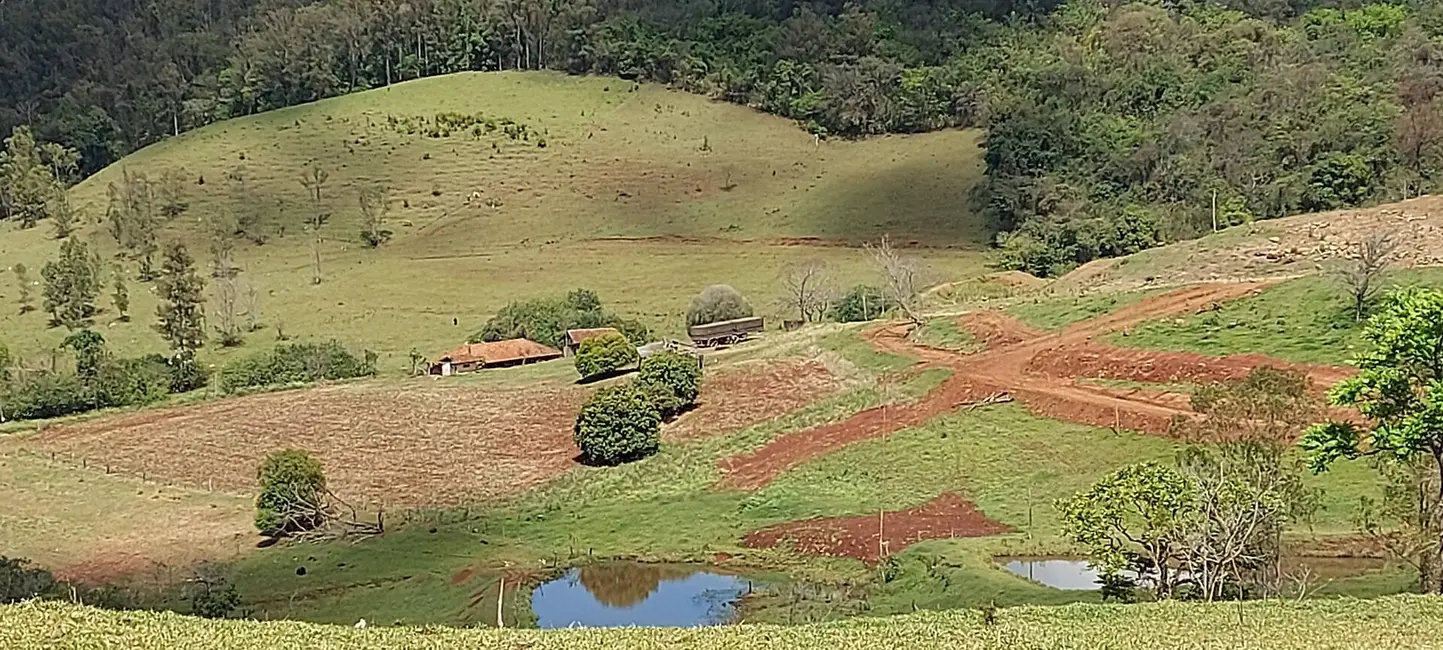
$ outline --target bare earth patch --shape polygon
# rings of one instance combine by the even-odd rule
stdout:
[[[341,498],[371,506],[428,507],[503,496],[520,492],[567,471],[578,452],[572,441],[572,421],[587,391],[571,387],[534,386],[520,391],[444,385],[427,379],[397,384],[363,384],[271,393],[152,411],[50,429],[30,441],[41,449],[107,463],[116,471],[172,481],[181,485],[247,493],[254,491],[256,466],[268,452],[295,447],[312,452],[324,464],[331,487]]]
[[[814,519],[780,524],[748,533],[743,540],[743,545],[752,548],[771,548],[785,541],[793,544],[796,550],[802,553],[854,558],[874,565],[882,556],[895,554],[916,543],[926,540],[989,536],[1013,531],[1009,526],[989,519],[969,501],[949,492],[915,508],[872,515]]]
[[[788,359],[788,360],[745,363],[708,376],[704,380],[698,407],[666,427],[663,437],[669,442],[733,433],[799,409],[837,391],[840,386],[839,380],[822,364],[814,360]]]

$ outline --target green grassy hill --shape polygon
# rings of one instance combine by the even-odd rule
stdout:
[[[397,367],[412,346],[432,355],[459,341],[508,300],[584,286],[598,290],[611,307],[676,333],[688,299],[705,284],[728,281],[742,289],[765,315],[777,316],[777,272],[788,262],[815,257],[831,261],[842,284],[870,279],[870,268],[860,250],[820,244],[855,244],[884,234],[938,248],[925,253],[940,278],[964,277],[979,270],[985,231],[966,199],[982,172],[978,133],[961,131],[854,141],[818,141],[789,121],[653,85],[545,73],[477,73],[427,79],[212,125],[139,151],[72,189],[73,202],[90,223],[83,235],[110,254],[116,247],[101,225],[109,187],[127,172],[174,179],[190,209],[166,226],[163,238],[185,238],[204,261],[208,223],[251,211],[259,214],[267,244],[238,243],[237,260],[259,292],[261,321],[293,335],[332,336],[381,351]],[[44,315],[16,316],[14,277],[0,281],[0,337],[27,354],[39,354],[62,338],[59,330],[46,331]],[[58,248],[45,224],[27,232],[0,225],[0,263],[39,268]],[[133,292],[135,323],[117,324],[105,313],[96,322],[122,351],[156,350],[161,342],[147,328],[154,303],[144,290]],[[315,209],[299,179],[313,165],[328,171],[320,209],[331,216],[322,230],[323,285],[311,287],[310,244],[304,225]],[[389,189],[392,203],[386,224],[396,238],[379,251],[361,244],[359,193],[375,186]],[[479,117],[473,129],[437,126],[441,113]],[[252,345],[273,339],[273,330],[252,336]]]
[[[439,627],[358,629],[290,622],[211,621],[165,613],[111,612],[64,604],[42,603],[0,606],[0,648],[156,650],[185,647],[243,650],[297,647],[328,649],[496,648],[569,649],[693,648],[698,650],[831,648],[841,650],[869,648],[1053,650],[1066,649],[1162,650],[1172,648],[1195,650],[1247,648],[1284,650],[1299,649],[1395,650],[1436,647],[1443,618],[1443,600],[1430,597],[1396,597],[1371,600],[1266,601],[1210,604],[1174,602],[1123,606],[1075,605],[1063,607],[1023,607],[998,611],[992,624],[984,623],[981,613],[965,610],[786,627],[747,625],[698,629],[465,630]]]

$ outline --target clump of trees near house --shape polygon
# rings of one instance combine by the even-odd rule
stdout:
[[[546,346],[559,346],[567,330],[609,327],[617,329],[634,345],[645,344],[650,335],[648,328],[638,321],[621,317],[604,309],[596,293],[586,289],[575,289],[564,297],[538,298],[508,303],[477,332],[469,337],[468,342],[475,343],[524,338]]]
[[[574,439],[587,464],[610,466],[642,459],[659,451],[661,424],[696,404],[702,373],[701,367],[696,358],[674,351],[664,351],[649,357],[641,362],[641,372],[635,380],[623,385],[604,388],[595,393],[581,409],[574,428]]]
[[[574,358],[575,368],[584,380],[605,376],[638,363],[640,359],[637,349],[625,336],[618,333],[597,336],[581,342]]]
[[[256,352],[230,361],[218,373],[217,386],[223,392],[229,394],[252,388],[312,383],[324,380],[332,381],[371,376],[375,375],[378,356],[369,350],[356,354],[337,341],[331,340],[321,343],[305,342],[280,344],[269,350]]]

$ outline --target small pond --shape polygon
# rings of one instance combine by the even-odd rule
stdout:
[[[737,601],[751,591],[751,581],[742,577],[709,572],[697,567],[627,563],[610,563],[569,569],[563,576],[538,586],[532,593],[531,604],[540,628],[641,626],[646,627],[690,627],[726,624],[735,618]]]
[[[1015,557],[997,559],[1006,570],[1023,578],[1060,590],[1095,590],[1100,589],[1099,572],[1091,567],[1085,559],[1071,558],[1047,558]],[[1387,565],[1382,560],[1367,558],[1327,558],[1285,557],[1282,562],[1284,573],[1295,573],[1305,568],[1311,578],[1327,580],[1351,577],[1382,569]]]

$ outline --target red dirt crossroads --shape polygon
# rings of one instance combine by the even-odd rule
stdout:
[[[1097,337],[1126,329],[1144,321],[1177,314],[1201,312],[1262,289],[1261,283],[1229,283],[1189,287],[1148,299],[1118,311],[1050,333],[1037,331],[998,311],[966,315],[958,322],[989,347],[985,352],[966,355],[916,345],[907,340],[908,326],[881,326],[864,334],[880,350],[918,358],[918,368],[948,368],[953,374],[937,388],[916,402],[882,406],[862,411],[845,420],[786,435],[757,450],[719,461],[724,477],[718,487],[751,491],[761,489],[787,470],[856,442],[884,436],[960,409],[1009,397],[1040,417],[1166,436],[1175,417],[1192,415],[1188,395],[1157,389],[1119,389],[1097,385],[1084,380],[1113,379],[1154,383],[1219,381],[1241,377],[1257,366],[1268,365],[1306,372],[1317,385],[1327,386],[1350,375],[1350,368],[1294,364],[1256,354],[1221,357],[1118,348],[1095,341]],[[883,540],[888,554],[923,539],[984,536],[1011,530],[987,518],[962,497],[946,494],[921,507],[882,515]],[[788,538],[803,552],[851,557],[874,563],[878,557],[878,516],[807,520],[782,524],[747,534],[744,544],[766,548]]]

